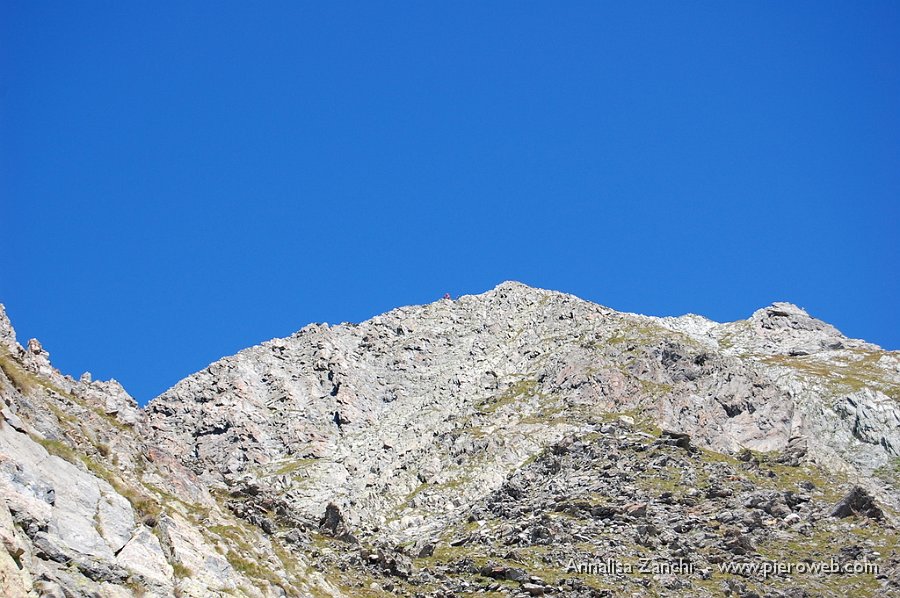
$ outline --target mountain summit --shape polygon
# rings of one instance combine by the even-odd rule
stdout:
[[[278,596],[631,595],[738,596],[875,595],[900,591],[897,518],[900,465],[900,355],[845,335],[790,303],[773,303],[741,321],[721,324],[696,315],[661,318],[623,313],[567,295],[507,281],[487,293],[399,308],[359,324],[310,324],[292,336],[251,347],[191,375],[140,409],[119,383],[70,378],[55,370],[39,341],[22,346],[0,307],[0,391],[3,397],[0,448],[0,584],[9,596]],[[800,563],[837,563],[842,575],[799,574]],[[793,571],[762,572],[782,561]]]

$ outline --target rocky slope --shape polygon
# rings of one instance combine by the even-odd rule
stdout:
[[[0,444],[0,585],[11,595],[318,595],[584,595],[879,595],[900,591],[896,521],[900,467],[900,355],[854,340],[790,304],[772,304],[743,321],[721,324],[696,316],[657,318],[621,313],[563,294],[506,282],[486,294],[398,309],[358,324],[314,325],[219,361],[185,379],[141,410],[117,383],[73,379],[56,372],[36,340],[22,347],[0,311],[0,389],[4,404]],[[732,570],[775,562],[877,564],[878,571],[834,574]]]

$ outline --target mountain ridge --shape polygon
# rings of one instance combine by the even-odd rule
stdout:
[[[704,571],[738,547],[748,561],[763,559],[763,547],[806,530],[839,538],[844,525],[867,529],[885,564],[896,558],[897,458],[900,447],[900,356],[844,334],[793,305],[779,301],[756,311],[747,319],[723,324],[695,315],[662,318],[623,313],[569,295],[508,281],[483,294],[402,307],[355,324],[310,324],[288,337],[272,339],[228,356],[181,380],[141,409],[119,384],[61,375],[37,340],[22,348],[0,307],[4,428],[0,432],[0,484],[10,515],[6,543],[30,558],[6,563],[7,579],[26,578],[22,595],[36,594],[36,576],[65,591],[82,583],[110,595],[131,584],[153,595],[207,596],[229,591],[249,595],[360,595],[365,592],[415,594],[419,584],[434,596],[477,589],[509,594],[605,595],[604,580],[582,575],[566,578],[562,553],[573,554],[556,516],[570,517],[597,549],[602,545],[596,526],[612,516],[624,548],[635,533],[669,559],[681,549],[640,534],[645,516],[665,530],[687,510],[709,506],[746,514],[707,529],[706,536],[723,526],[736,534],[715,542],[700,537],[687,540]],[[85,512],[81,494],[61,519],[56,506],[32,492],[34,476],[61,497],[72,477],[98,489]],[[838,497],[820,485],[827,475],[857,501],[877,500],[877,511],[855,505],[847,513],[878,513],[871,521],[821,518]],[[541,528],[561,543],[555,569],[537,559],[543,537],[504,536],[506,527],[528,524],[539,511]],[[647,470],[643,458],[678,464],[698,492],[668,503],[664,469]],[[489,555],[542,572],[517,579],[500,579],[483,569]],[[571,469],[620,468],[622,484],[593,486]],[[740,576],[710,575],[709,595],[739,594]],[[110,500],[117,524],[100,525],[89,511]],[[666,593],[688,592],[678,579],[651,583]],[[778,583],[754,580],[749,588],[781,593]],[[878,582],[859,577],[859,588],[896,583],[890,573]],[[502,558],[503,545],[520,546],[519,560]],[[555,499],[535,479],[567,489]],[[77,569],[76,584],[51,563]],[[622,454],[622,463],[605,463],[603,450]],[[508,497],[533,505],[521,512]],[[360,580],[340,572],[360,567]],[[82,521],[72,532],[59,521]],[[150,569],[139,561],[153,554]]]

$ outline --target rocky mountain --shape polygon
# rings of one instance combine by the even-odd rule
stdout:
[[[693,315],[665,319],[622,313],[564,294],[506,282],[485,294],[397,309],[359,324],[310,325],[288,338],[272,340],[211,364],[140,409],[119,384],[61,375],[36,339],[21,347],[0,309],[0,543],[0,586],[8,596],[614,596],[789,596],[900,595],[900,551],[896,518],[900,504],[900,354],[846,336],[792,304],[774,303],[742,321],[721,324]]]

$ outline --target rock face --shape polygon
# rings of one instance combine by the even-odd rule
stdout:
[[[247,523],[227,507],[227,496],[216,496],[177,457],[156,447],[143,412],[116,381],[97,382],[84,375],[77,381],[54,370],[39,342],[32,340],[26,349],[17,344],[13,330],[0,305],[0,549],[0,595],[69,597],[172,596],[206,597],[216,595],[276,596],[313,594],[338,595],[339,591],[316,572],[306,573],[307,559],[299,551],[284,550],[262,530]]]
[[[393,310],[361,324],[313,325],[223,359],[180,382],[141,410],[118,383],[62,376],[36,340],[23,349],[0,310],[1,391],[0,470],[0,534],[10,558],[0,561],[0,580],[14,596],[66,591],[73,595],[363,595],[449,596],[472,591],[516,595],[605,596],[619,592],[694,595],[777,595],[800,587],[815,595],[876,594],[898,590],[896,516],[900,457],[900,356],[843,334],[791,304],[774,303],[743,321],[719,324],[698,316],[655,318],[618,312],[563,294],[506,282],[488,293]],[[721,569],[725,563],[761,564],[780,557],[855,564],[868,559],[880,565],[879,573],[793,577]],[[691,570],[628,574],[579,568],[583,562],[635,563],[649,558],[658,564],[688,561]],[[808,553],[788,548],[806,542]]]

